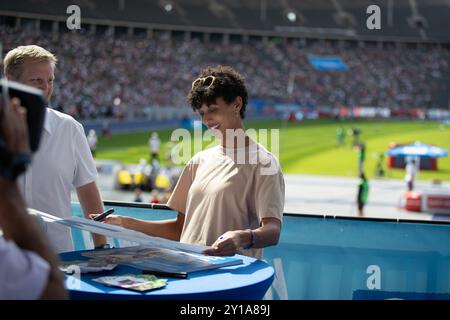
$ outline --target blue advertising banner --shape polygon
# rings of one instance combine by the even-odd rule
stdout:
[[[309,62],[316,70],[321,71],[347,71],[348,67],[347,66],[342,60],[340,57],[329,57],[311,56],[311,55],[307,57]]]

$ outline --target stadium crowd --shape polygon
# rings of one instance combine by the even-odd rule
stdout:
[[[22,44],[36,44],[44,47],[55,53],[59,60],[56,75],[58,83],[54,90],[53,106],[79,119],[91,119],[108,117],[119,118],[134,118],[143,116],[144,107],[187,106],[186,95],[191,86],[190,81],[204,66],[222,64],[232,66],[247,78],[250,97],[274,103],[296,103],[306,107],[367,106],[395,108],[439,108],[438,101],[448,87],[449,50],[435,47],[420,48],[360,46],[356,43],[341,45],[337,42],[321,41],[307,43],[301,40],[289,41],[253,41],[248,44],[231,42],[228,46],[217,42],[206,42],[195,39],[169,38],[163,34],[156,33],[152,39],[135,35],[112,36],[65,32],[54,34],[50,32],[22,29],[18,31],[10,27],[2,26],[0,33],[4,52]],[[346,72],[318,72],[308,63],[308,55],[340,56],[349,68]]]

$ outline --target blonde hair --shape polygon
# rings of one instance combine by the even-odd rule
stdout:
[[[25,60],[28,59],[38,62],[47,62],[51,63],[53,69],[57,62],[57,57],[45,49],[39,46],[35,45],[28,45],[26,46],[20,46],[8,52],[3,61],[4,67],[4,75],[8,77],[8,76],[12,76],[18,78],[23,71],[22,66]]]

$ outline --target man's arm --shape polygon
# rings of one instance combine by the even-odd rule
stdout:
[[[83,211],[85,218],[90,219],[90,214],[101,214],[104,210],[103,203],[97,186],[95,182],[91,182],[76,189],[78,198]],[[96,234],[92,234],[95,247],[102,246],[106,243],[106,239],[104,236]]]

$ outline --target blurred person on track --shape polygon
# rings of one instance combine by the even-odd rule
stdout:
[[[415,159],[411,159],[407,164],[405,168],[406,173],[405,176],[405,181],[407,184],[407,190],[409,191],[413,191],[414,189],[414,185],[418,172],[418,168],[416,164],[416,160]]]
[[[360,181],[358,185],[357,199],[358,213],[359,216],[364,216],[364,207],[366,204],[368,199],[369,185],[368,181],[364,173],[363,172],[358,176],[360,177]]]
[[[87,137],[88,142],[91,152],[92,156],[95,158],[96,149],[98,140],[97,135],[94,129],[90,129]]]
[[[159,156],[161,141],[159,137],[157,132],[153,132],[150,137],[148,142],[150,154],[150,164],[155,158],[158,162],[159,160]]]

